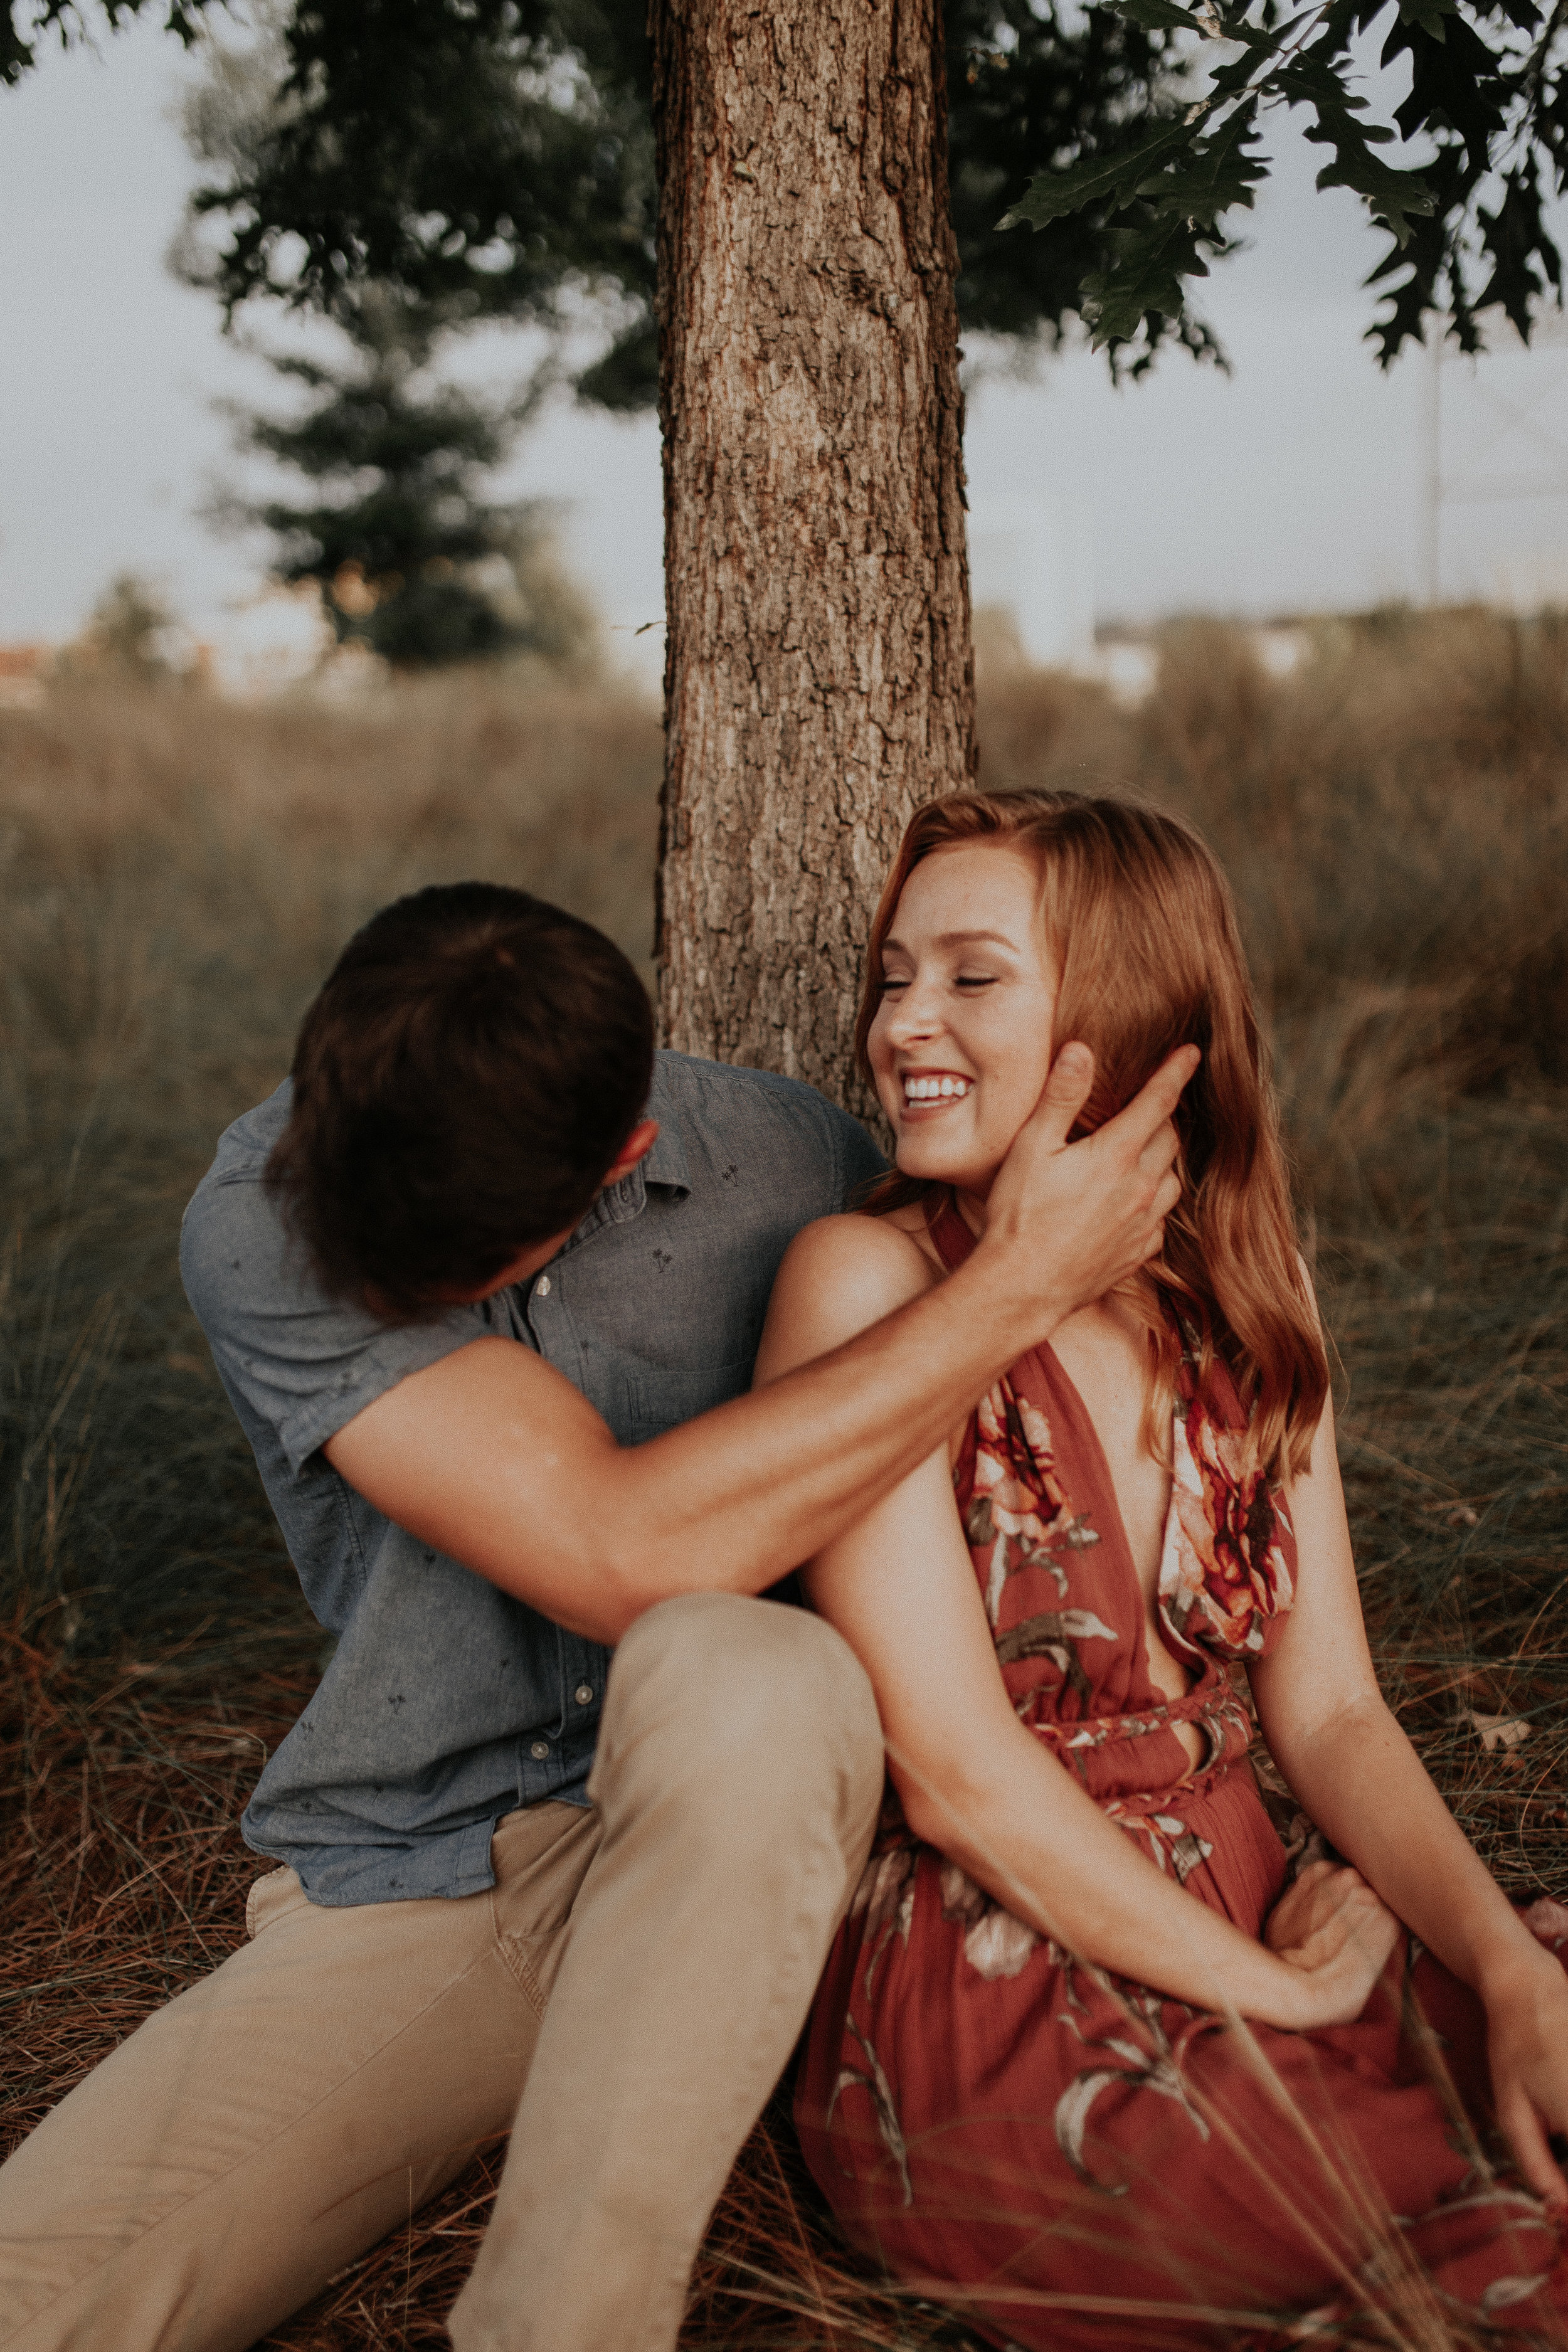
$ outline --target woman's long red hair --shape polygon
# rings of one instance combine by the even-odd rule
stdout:
[[[1217,1360],[1225,1364],[1248,1412],[1254,1457],[1277,1482],[1304,1470],[1329,1389],[1326,1353],[1301,1275],[1279,1119],[1229,887],[1215,859],[1194,832],[1177,818],[1129,803],[1068,793],[947,794],[920,809],[907,830],[875,916],[855,1048],[868,1077],[868,1037],[880,1001],[883,947],[907,879],[918,864],[949,847],[992,843],[1028,856],[1038,867],[1043,932],[1058,977],[1054,1037],[1085,1042],[1095,1055],[1095,1080],[1079,1128],[1089,1132],[1120,1111],[1177,1046],[1195,1043],[1204,1057],[1176,1111],[1183,1194],[1166,1223],[1163,1253],[1128,1290],[1147,1323],[1154,1365],[1150,1428],[1164,1452],[1186,1327],[1201,1390]],[[877,1214],[923,1198],[933,1186],[894,1173],[874,1189],[865,1206]]]

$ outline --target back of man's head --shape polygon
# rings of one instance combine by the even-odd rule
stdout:
[[[627,958],[595,928],[515,888],[473,882],[423,889],[384,909],[353,936],[304,1019],[294,1055],[292,1115],[269,1160],[266,1180],[326,1288],[404,1319],[429,1312],[443,1294],[479,1290],[533,1244],[571,1228],[584,1213],[647,1104],[652,1065],[652,1014],[647,993]]]

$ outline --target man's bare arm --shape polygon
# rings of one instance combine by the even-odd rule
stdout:
[[[324,1448],[332,1465],[383,1514],[571,1630],[613,1644],[640,1612],[667,1597],[698,1589],[756,1593],[838,1535],[934,1448],[1013,1360],[1157,1251],[1175,1192],[1173,1108],[1198,1057],[1193,1048],[1174,1055],[1130,1107],[1092,1138],[1066,1144],[1093,1073],[1086,1048],[1068,1046],[992,1191],[986,1234],[958,1274],[822,1359],[637,1448],[622,1448],[596,1412],[561,1374],[513,1341],[484,1338],[405,1380],[347,1423]]]

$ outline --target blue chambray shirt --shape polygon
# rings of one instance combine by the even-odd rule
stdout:
[[[296,1868],[310,1900],[329,1906],[472,1893],[493,1884],[489,1848],[494,1822],[513,1808],[550,1798],[584,1805],[609,1656],[386,1520],[329,1465],[322,1444],[396,1381],[485,1334],[507,1335],[543,1355],[590,1400],[623,1444],[640,1443],[746,1390],[773,1278],[787,1243],[804,1223],[838,1210],[884,1163],[862,1128],[802,1083],[661,1052],[647,1109],[661,1132],[643,1164],[597,1200],[561,1253],[531,1284],[417,1326],[391,1327],[318,1289],[260,1183],[268,1153],[289,1114],[289,1085],[229,1128],[184,1216],[180,1255],[185,1288],[251,1446],[311,1610],[338,1643],[316,1695],[265,1769],[240,1825],[249,1845]]]

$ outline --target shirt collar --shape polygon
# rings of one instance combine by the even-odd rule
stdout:
[[[657,1061],[645,1116],[657,1120],[659,1131],[651,1149],[627,1176],[597,1195],[573,1236],[574,1244],[607,1225],[628,1222],[642,1213],[650,1183],[676,1194],[689,1194],[691,1187],[684,1146],[676,1123],[674,1101]]]
[[[687,1194],[691,1187],[683,1142],[674,1114],[674,1107],[669,1089],[662,1085],[658,1068],[646,1115],[658,1121],[659,1131],[651,1149],[633,1174],[646,1182],[658,1185]]]

